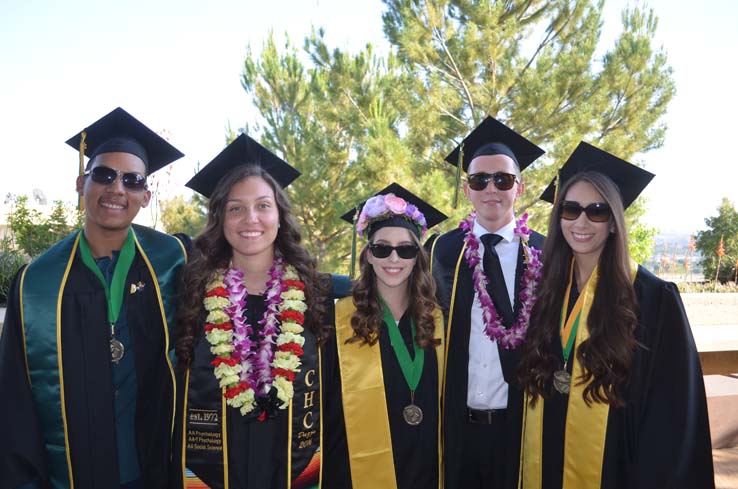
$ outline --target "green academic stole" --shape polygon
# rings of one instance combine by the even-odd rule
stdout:
[[[80,233],[76,232],[59,242],[34,261],[23,271],[20,284],[20,310],[26,360],[27,374],[37,412],[44,436],[45,447],[48,457],[51,486],[55,488],[74,488],[73,475],[68,440],[68,432],[64,396],[63,352],[61,328],[62,297],[69,273],[79,245]],[[158,278],[154,283],[159,301],[165,333],[165,349],[163,353],[167,360],[174,387],[174,374],[168,354],[169,346],[169,325],[173,320],[173,309],[176,284],[174,278],[178,269],[184,264],[186,257],[183,246],[176,238],[139,226],[134,226],[134,237],[138,251],[145,262],[152,276]]]
[[[336,337],[341,379],[343,406],[352,482],[353,489],[397,489],[388,413],[385,394],[383,373],[379,345],[369,346],[358,342],[346,343],[355,334],[350,321],[355,309],[352,297],[347,297],[336,302]],[[442,437],[440,404],[443,375],[443,355],[444,349],[443,344],[436,348],[438,371],[438,415],[438,446],[439,488],[442,487],[443,475],[442,458]],[[434,336],[443,342],[443,317],[439,309],[435,309],[435,329]]]
[[[228,488],[228,458],[227,415],[241,416],[236,409],[228,411],[224,398],[225,388],[220,388],[210,363],[213,357],[203,335],[195,347],[193,366],[185,371],[182,439],[177,441],[182,447],[183,488],[202,488],[204,483],[215,488]],[[303,334],[305,340],[300,370],[295,375],[293,399],[286,408],[288,417],[287,472],[288,489],[304,489],[320,487],[322,464],[320,449],[322,442],[322,397],[321,381],[322,377],[320,352],[315,336],[306,329]],[[188,468],[195,476],[187,476]],[[261,422],[254,418],[253,423]]]
[[[571,385],[569,394],[564,439],[563,489],[590,489],[600,487],[607,425],[609,414],[609,404],[593,401],[589,406],[585,403],[583,393],[588,384],[581,382],[585,372],[575,352],[570,356],[573,360]],[[533,407],[526,393],[523,421],[519,486],[525,489],[540,489],[542,485],[542,444],[544,401],[540,398]],[[599,272],[596,266],[583,292],[583,302],[576,337],[576,349],[589,337],[589,330],[587,322],[594,298]],[[638,265],[631,261],[631,280],[635,281]],[[562,307],[566,310],[569,305],[565,302]]]

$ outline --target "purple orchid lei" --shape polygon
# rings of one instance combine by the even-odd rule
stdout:
[[[281,255],[277,255],[268,273],[270,277],[266,284],[265,301],[266,309],[264,315],[258,324],[263,326],[256,335],[258,339],[257,348],[254,352],[254,343],[252,339],[255,335],[253,326],[249,324],[243,312],[248,294],[243,282],[244,272],[236,268],[229,268],[224,275],[224,282],[232,305],[224,309],[234,325],[233,343],[234,347],[233,355],[239,359],[241,367],[240,380],[248,382],[254,389],[256,395],[265,395],[269,393],[273,380],[270,366],[274,358],[274,346],[279,329],[279,308],[282,302],[282,276],[285,270],[284,260]]]
[[[465,245],[465,250],[464,254],[467,265],[473,270],[474,287],[481,304],[486,335],[493,341],[497,341],[503,348],[510,349],[515,348],[524,342],[529,323],[531,311],[536,299],[536,289],[541,276],[542,263],[539,258],[540,251],[528,245],[528,241],[531,231],[526,225],[528,217],[527,213],[517,220],[514,232],[520,239],[524,252],[526,268],[521,279],[520,290],[518,297],[521,304],[516,320],[512,327],[505,328],[486,287],[489,281],[483,269],[478,240],[472,231],[476,213],[472,212],[459,224],[459,228],[465,231],[464,241]]]

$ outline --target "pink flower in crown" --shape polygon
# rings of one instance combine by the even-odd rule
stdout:
[[[392,194],[388,194],[384,196],[384,202],[387,207],[393,214],[400,215],[405,213],[405,210],[408,204],[405,200]]]

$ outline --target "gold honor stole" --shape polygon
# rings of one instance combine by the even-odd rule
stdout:
[[[397,487],[388,414],[387,410],[380,350],[379,345],[370,346],[359,342],[346,343],[354,334],[351,324],[351,317],[355,310],[353,298],[349,296],[336,302],[336,337],[342,387],[343,406],[352,483],[354,489],[393,489]],[[443,343],[435,349],[437,358],[439,391],[438,396],[438,450],[439,488],[442,487],[443,476],[442,469],[442,439],[440,401],[443,376],[443,354],[444,348]],[[435,320],[435,329],[434,336],[443,342],[443,316],[437,308],[434,312]]]
[[[601,486],[602,467],[609,411],[609,405],[605,403],[593,402],[589,406],[584,402],[583,394],[586,384],[576,379],[583,379],[584,371],[575,352],[571,353],[572,367],[572,377],[565,425],[564,448],[563,489],[586,489],[597,488]],[[526,393],[522,433],[519,487],[526,489],[540,489],[542,485],[542,445],[544,401],[540,398],[534,407],[530,405],[529,398]],[[583,304],[575,346],[576,350],[590,336],[587,321],[592,305],[599,276],[598,268],[596,266],[583,292]],[[634,281],[639,265],[631,260],[631,280]],[[568,304],[564,303],[562,307],[567,308]]]

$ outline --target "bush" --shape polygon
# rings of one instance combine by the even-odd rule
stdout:
[[[677,284],[680,293],[711,293],[715,292],[720,293],[738,293],[738,283],[730,281],[723,283],[718,283],[717,285],[712,281],[705,282],[697,282],[691,283],[685,282]]]
[[[25,256],[20,252],[11,248],[9,238],[4,237],[0,243],[0,305],[5,305],[7,301],[7,295],[12,284],[13,279],[19,268],[27,262]]]

